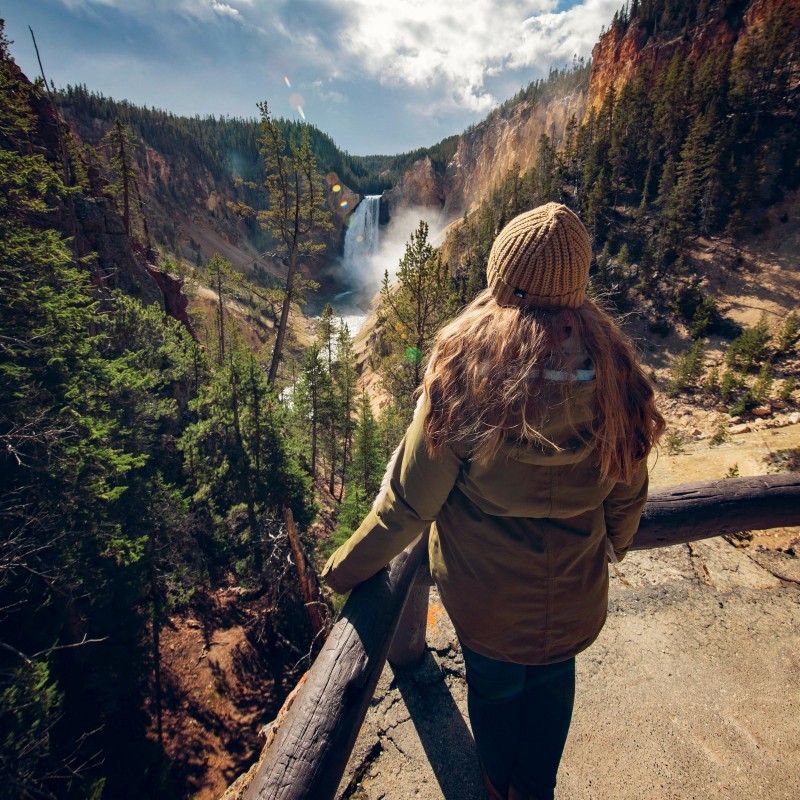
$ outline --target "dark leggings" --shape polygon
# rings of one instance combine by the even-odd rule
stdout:
[[[553,800],[559,763],[569,730],[574,700],[575,680],[575,658],[551,665],[529,666],[500,661],[476,653],[462,644],[468,688],[468,709],[477,752],[486,773],[495,788],[505,795],[511,783],[523,796],[543,800]]]

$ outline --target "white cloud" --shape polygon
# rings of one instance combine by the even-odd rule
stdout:
[[[553,62],[568,60],[574,55],[588,56],[603,24],[608,23],[621,0],[587,0],[566,11],[556,13],[557,0],[439,0],[433,3],[428,0],[347,0],[349,26],[339,38],[339,45],[359,67],[388,86],[406,86],[437,91],[438,97],[427,109],[428,115],[456,109],[478,112],[488,111],[497,101],[485,87],[486,78],[511,69],[535,67],[544,72]]]
[[[210,4],[213,11],[222,16],[227,16],[235,19],[240,17],[240,12],[229,4],[217,2],[215,0]]]
[[[202,23],[225,18],[262,33],[271,28],[293,46],[307,64],[314,63],[331,78],[369,77],[387,88],[405,87],[424,92],[424,99],[412,109],[429,117],[454,112],[485,113],[498,103],[486,81],[507,71],[531,68],[542,74],[554,63],[567,61],[575,54],[588,57],[602,25],[608,24],[622,0],[581,0],[566,11],[556,11],[560,0],[337,0],[175,0],[166,6],[157,0],[61,0],[70,7],[111,6],[141,18],[155,18],[168,9]],[[324,98],[320,89],[322,99],[341,103],[342,94],[330,91]]]
[[[356,152],[410,148],[432,137],[444,135],[477,120],[525,83],[546,73],[551,65],[568,63],[574,55],[588,57],[603,25],[608,25],[623,0],[299,0],[60,0],[63,5],[85,16],[87,23],[115,21],[121,15],[137,23],[130,28],[145,46],[170,38],[180,54],[172,73],[194,70],[203,57],[219,56],[241,74],[258,74],[258,97],[266,93],[275,107],[281,107],[282,75],[288,75],[294,87],[308,99],[310,118]],[[242,81],[235,89],[238,103],[254,104],[252,81]],[[206,91],[195,105],[214,108]],[[230,90],[216,104],[230,111]],[[106,85],[106,91],[129,92]],[[131,93],[141,97],[140,85]]]
[[[329,90],[325,88],[325,82],[318,80],[312,84],[321,100],[325,102],[330,102],[338,104],[345,104],[348,102],[348,98],[343,94],[335,90]]]
[[[200,21],[212,20],[218,15],[234,19],[242,17],[236,6],[252,7],[255,0],[228,0],[224,3],[217,0],[174,0],[170,4],[165,4],[156,0],[62,0],[63,4],[71,9],[78,8],[107,7],[114,8],[135,17],[154,20],[168,11],[174,11]]]

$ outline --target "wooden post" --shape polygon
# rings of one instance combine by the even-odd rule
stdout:
[[[329,800],[334,797],[384,665],[396,625],[427,548],[425,539],[421,537],[386,567],[367,581],[355,588],[310,670],[305,685],[282,723],[244,795],[245,800]]]
[[[421,661],[426,647],[426,634],[430,587],[432,583],[427,562],[419,567],[416,577],[401,615],[388,654],[388,660],[394,667],[403,668],[412,667]]]

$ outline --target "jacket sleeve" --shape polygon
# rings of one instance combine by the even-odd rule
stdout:
[[[423,396],[418,404],[414,418],[388,465],[381,489],[371,511],[348,541],[334,552],[323,569],[321,576],[335,592],[342,593],[370,577],[387,564],[429,526],[448,497],[461,467],[462,461],[448,448],[440,458],[433,460],[427,455],[423,425],[429,405]]]
[[[610,548],[618,561],[623,559],[635,536],[646,503],[649,481],[646,461],[642,461],[630,484],[618,483],[604,501],[604,512],[606,528]]]

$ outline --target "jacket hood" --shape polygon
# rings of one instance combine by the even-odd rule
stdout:
[[[545,381],[546,404],[551,410],[541,431],[544,441],[533,441],[510,438],[501,448],[500,456],[525,463],[547,466],[559,466],[577,463],[587,458],[596,446],[596,438],[593,431],[593,423],[596,417],[595,406],[596,379],[572,381],[570,396],[562,397],[563,383],[559,381]]]

